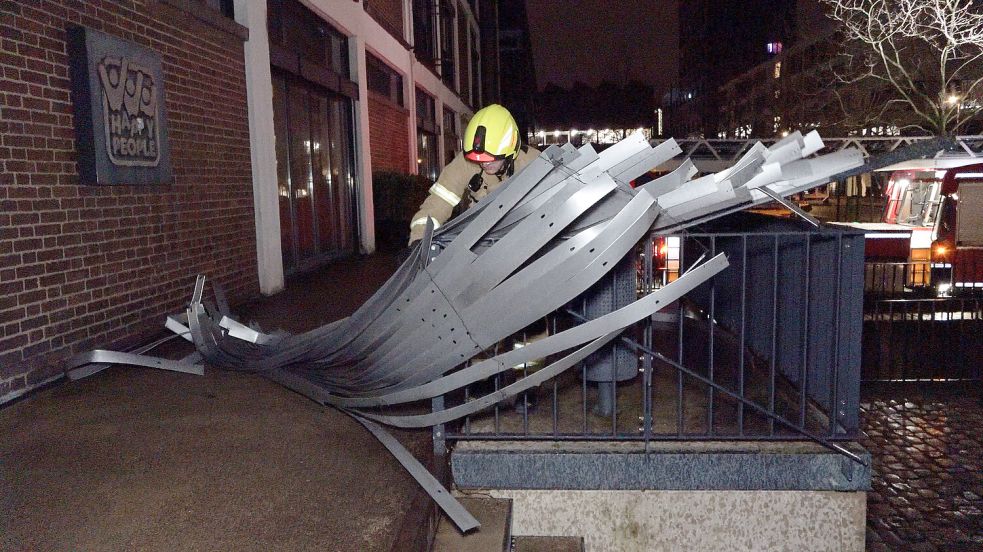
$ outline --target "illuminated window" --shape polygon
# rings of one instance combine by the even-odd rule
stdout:
[[[772,54],[778,54],[782,52],[783,46],[781,42],[770,42],[772,43],[767,43],[766,47],[767,53]]]
[[[781,75],[782,62],[778,60],[774,65],[773,75],[774,79],[779,79]]]

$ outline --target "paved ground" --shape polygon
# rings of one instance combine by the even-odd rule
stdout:
[[[88,379],[47,389],[0,411],[0,550],[220,550],[389,550],[417,486],[373,438],[349,418],[257,377],[210,369],[204,378],[142,369],[111,369]],[[983,550],[983,405],[979,387],[934,386],[929,390],[912,387],[865,388],[862,406],[864,444],[874,455],[874,482],[868,505],[868,546],[869,550]],[[379,256],[334,264],[327,269],[293,279],[287,291],[240,308],[243,320],[258,320],[264,329],[304,330],[349,314],[388,277],[394,265],[389,257]],[[421,459],[430,448],[428,432],[398,434]]]
[[[983,404],[979,384],[974,386],[958,385],[911,386],[883,385],[865,389],[862,401],[862,424],[867,436],[862,442],[874,457],[872,490],[868,495],[868,515],[867,534],[868,550],[955,551],[983,550]]]
[[[418,487],[381,445],[357,423],[341,413],[320,406],[260,377],[209,369],[204,377],[135,368],[112,368],[90,378],[54,386],[0,410],[0,550],[288,550],[389,551]],[[393,265],[390,258],[378,257],[340,263],[291,282],[287,292],[247,306],[245,319],[259,319],[265,328],[306,329],[349,313],[388,277]],[[421,459],[430,449],[429,432],[399,433],[399,437]],[[167,356],[181,355],[177,348]]]

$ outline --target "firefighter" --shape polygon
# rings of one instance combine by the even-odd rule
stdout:
[[[411,245],[422,238],[428,218],[433,219],[435,227],[448,221],[459,205],[466,208],[485,197],[515,172],[536,158],[540,152],[534,148],[520,144],[520,134],[517,124],[508,110],[500,105],[492,104],[478,111],[468,124],[463,140],[464,151],[446,166],[430,189],[429,194],[411,220],[409,244]]]
[[[409,246],[422,238],[428,218],[433,219],[435,227],[448,221],[455,213],[457,208],[466,209],[492,192],[517,171],[538,157],[540,153],[537,149],[520,144],[520,132],[515,120],[507,109],[497,104],[492,104],[478,111],[468,124],[463,140],[464,151],[444,168],[418,211],[411,219]],[[530,410],[536,405],[537,394],[535,387],[516,399],[515,408],[521,411],[528,405]],[[539,368],[538,363],[532,362],[517,367],[506,376],[506,380],[512,381]],[[545,331],[531,338],[526,338],[524,342],[535,340],[545,336]]]

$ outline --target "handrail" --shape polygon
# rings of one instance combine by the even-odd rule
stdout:
[[[738,401],[770,419],[776,421],[826,448],[844,456],[867,468],[869,464],[860,457],[839,444],[830,441],[791,422],[748,399],[734,392],[706,377],[668,358],[657,351],[624,336],[620,336],[621,342],[629,346],[636,352],[641,352],[650,356],[673,367],[679,372],[687,375]],[[565,313],[582,322],[588,321],[585,317],[571,309],[565,309]]]
[[[767,145],[780,141],[780,137],[772,138],[677,138],[676,141],[683,150],[683,154],[676,157],[686,157],[699,159],[723,161],[736,161],[752,145],[757,142]],[[861,151],[865,157],[869,157],[874,144],[890,143],[886,151],[893,151],[900,147],[923,141],[937,139],[933,136],[871,136],[869,137],[824,137],[825,148],[821,151],[825,152],[838,151],[848,147],[855,147]],[[963,135],[954,137],[956,144],[969,155],[983,157],[983,135]],[[654,143],[662,143],[665,139],[655,139]]]

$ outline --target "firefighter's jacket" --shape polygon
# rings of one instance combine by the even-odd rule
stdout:
[[[479,164],[466,160],[460,153],[443,169],[436,182],[429,190],[429,194],[411,220],[409,243],[413,243],[423,237],[428,217],[432,218],[436,227],[448,221],[451,217],[455,207],[463,201],[465,209],[479,201],[497,188],[508,177],[484,173]],[[532,147],[526,146],[520,149],[514,163],[514,169],[516,173],[539,156],[540,152]],[[472,193],[469,183],[476,174],[480,174],[482,181],[480,188]]]

